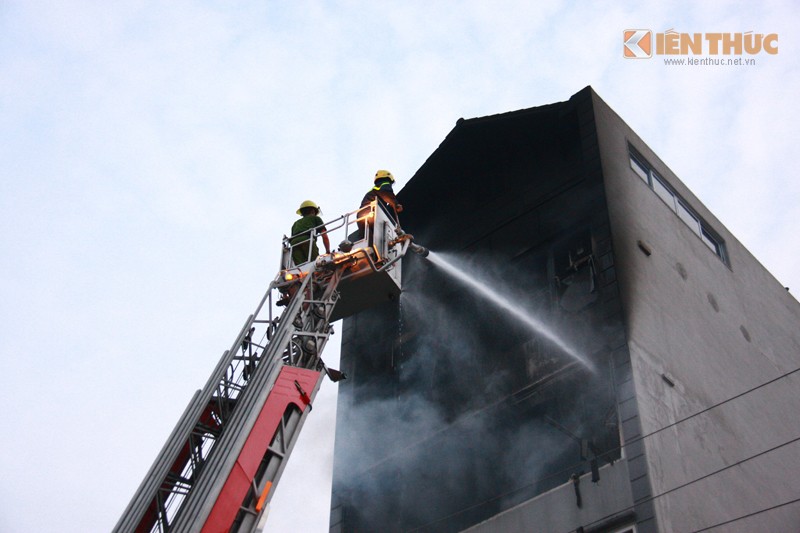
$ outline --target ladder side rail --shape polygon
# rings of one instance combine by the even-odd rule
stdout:
[[[269,287],[257,306],[253,314],[255,323],[261,320],[260,317],[265,305],[269,302],[271,304],[271,295],[274,288],[278,281],[280,273],[276,279],[271,282]],[[272,321],[273,318],[272,313],[272,307],[271,305],[267,305],[266,309],[268,313],[267,321]]]
[[[330,272],[321,295],[304,299],[300,326],[295,338],[314,338],[313,351],[300,361],[297,369],[311,370],[316,376],[310,388],[306,382],[305,387],[311,390],[310,395],[300,387],[292,393],[299,395],[289,413],[289,421],[285,420],[281,394],[273,395],[279,383],[276,383],[259,411],[259,418],[267,411],[275,415],[275,408],[280,410],[280,417],[266,444],[257,470],[239,473],[250,477],[248,490],[243,494],[239,510],[229,527],[237,532],[258,531],[263,527],[269,503],[287,463],[315,397],[321,385],[323,374],[320,370],[321,355],[332,332],[329,320],[338,297],[337,287],[345,267],[340,266]],[[244,460],[246,464],[251,464],[254,443],[249,440],[244,443],[237,460]],[[231,481],[232,471],[226,481],[226,490],[241,490],[241,478],[237,481]],[[217,521],[226,513],[215,506],[209,513],[209,520]],[[294,367],[284,366],[278,379],[283,381],[281,387],[287,387],[287,374]],[[230,499],[221,505],[230,505]],[[204,527],[208,528],[210,524],[205,522]],[[248,439],[253,439],[252,435],[248,433]],[[301,347],[306,345],[301,341]]]
[[[252,348],[254,344],[252,338],[256,322],[255,316],[261,313],[266,302],[271,300],[271,294],[277,282],[277,278],[272,283],[259,304],[255,314],[250,316],[231,347],[230,356],[221,372],[217,373],[217,381],[211,380],[210,384],[215,387],[210,393],[207,406],[217,413],[219,420],[219,433],[205,442],[201,441],[206,458],[202,462],[201,469],[205,470],[209,459],[218,445],[218,438],[237,423],[233,418],[240,405],[239,399],[245,392],[252,382],[247,373],[253,370],[252,364],[257,368],[267,362],[267,349],[263,350],[260,357],[253,353]],[[180,500],[175,511],[170,513],[170,520],[176,521],[185,504],[189,494],[193,491],[201,470],[188,463],[184,467],[187,479],[191,479],[191,486],[180,494]],[[249,355],[236,355],[239,347],[246,348]],[[272,307],[268,304],[268,316],[272,317]],[[243,361],[242,367],[235,364],[237,360]],[[272,323],[270,319],[266,326],[269,331]],[[173,487],[175,493],[179,492],[180,487]],[[270,335],[265,331],[263,336],[269,339]],[[198,423],[194,429],[200,428]],[[255,345],[259,348],[266,347]]]
[[[324,328],[329,330],[330,322],[330,318],[334,308],[339,298],[339,294],[337,290],[338,286],[344,275],[344,269],[339,266],[334,272],[328,286],[327,286],[322,298],[322,305],[324,305],[325,314],[324,319]]]
[[[193,395],[175,427],[163,446],[114,528],[114,532],[132,531],[139,522],[152,502],[155,494],[162,484],[167,472],[172,465],[168,460],[172,456],[178,454],[173,452],[176,446],[182,447],[184,441],[179,438],[186,434],[187,424],[194,421],[194,413],[202,391],[198,388]],[[190,432],[193,426],[188,426]],[[166,464],[167,471],[163,470]]]
[[[200,414],[196,417],[197,423],[189,429],[189,434],[183,444],[191,448],[190,435],[197,430],[202,430],[201,416],[216,402],[216,413],[222,417],[219,421],[219,431],[223,432],[228,425],[228,420],[231,415],[230,409],[235,409],[238,404],[236,396],[240,395],[247,386],[246,380],[241,387],[234,384],[234,362],[237,358],[237,350],[249,336],[258,315],[270,297],[276,281],[273,281],[259,303],[255,312],[249,316],[229,350],[225,353],[212,374],[203,390],[200,405]],[[217,443],[215,438],[203,451],[208,455],[212,452]],[[193,479],[200,473],[195,470],[193,465],[190,474]],[[184,447],[177,447],[175,454],[180,454]],[[272,316],[271,306],[268,306],[270,320]],[[227,377],[229,369],[231,373],[231,378]],[[259,360],[256,356],[252,359]],[[183,501],[179,504],[182,508]],[[180,512],[179,508],[176,513]]]
[[[303,296],[313,276],[309,275],[304,278],[300,288],[284,312],[271,341],[266,347],[259,364],[245,389],[239,395],[236,408],[209,456],[199,478],[183,505],[173,524],[175,532],[184,531],[188,532],[199,531],[209,512],[230,469],[234,466],[238,455],[236,452],[248,435],[258,413],[257,407],[264,404],[283,364],[282,357],[285,351],[291,350],[296,328],[292,321],[284,317],[294,317],[301,309],[304,300]]]
[[[220,384],[224,379],[239,346],[255,320],[255,316],[259,313],[270,296],[275,282],[273,282],[258,305],[256,313],[248,317],[235,340],[230,350],[224,352],[203,388],[196,391],[169,437],[120,518],[113,531],[118,532],[132,531],[139,525],[146,513],[158,496],[179,456],[187,444],[202,415],[211,401]]]
[[[231,418],[227,431],[223,434],[210,455],[202,474],[175,522],[176,531],[198,531],[219,494],[218,484],[234,466],[237,456],[235,451],[254,420],[249,419],[253,412],[253,404],[259,400],[257,392],[268,392],[272,387],[282,366],[282,362],[270,357],[271,360],[260,366],[256,372],[262,378],[252,377],[253,381],[246,391],[252,394],[243,394],[240,400],[241,404]],[[290,341],[281,342],[280,334],[272,344],[286,347]]]
[[[336,290],[342,278],[344,267],[340,265],[333,270],[326,282],[323,293],[317,298],[305,298],[307,308],[301,316],[301,323],[295,335],[299,338],[313,339],[312,350],[304,350],[303,357],[307,351],[310,355],[295,363],[299,366],[312,370],[316,369],[321,359],[321,355],[332,332],[330,317],[340,294]],[[301,340],[300,345],[302,350],[308,346]]]
[[[176,461],[184,448],[213,394],[220,377],[226,371],[231,359],[231,352],[225,350],[203,389],[196,391],[185,410],[130,502],[114,529],[115,532],[132,531],[139,525],[147,510],[158,495]],[[249,327],[252,315],[242,329],[241,336]]]
[[[309,396],[307,406],[298,413],[291,413],[292,420],[287,424],[282,420],[271,439],[263,460],[263,467],[252,481],[253,488],[242,503],[241,521],[236,533],[251,533],[263,531],[270,503],[309,413],[321,385],[325,373],[321,372]],[[315,370],[321,360],[321,355],[332,332],[330,325],[330,318],[338,298],[337,286],[342,279],[344,268],[340,265],[331,274],[321,298],[307,301],[311,306],[318,305],[323,306],[324,313],[321,317],[312,310],[307,321],[303,325],[307,330],[301,333],[316,337],[317,347],[316,357],[305,367],[310,370]],[[280,432],[284,442],[276,443],[276,436]],[[266,497],[261,501],[255,497],[265,492]],[[273,449],[280,444],[282,449]]]

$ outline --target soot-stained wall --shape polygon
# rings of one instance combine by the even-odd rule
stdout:
[[[350,378],[339,385],[331,531],[460,531],[569,481],[574,476],[596,477],[602,466],[619,460],[619,412],[630,370],[616,281],[590,88],[561,103],[483,118],[461,120],[399,194],[404,207],[401,225],[434,254],[429,260],[414,256],[404,260],[402,297],[344,320],[341,365]],[[443,260],[492,291],[507,308],[495,304],[439,266]],[[578,499],[579,490],[569,492],[576,527],[586,507]]]

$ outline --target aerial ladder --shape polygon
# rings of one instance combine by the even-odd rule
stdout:
[[[256,532],[264,529],[269,503],[325,375],[335,382],[347,377],[341,372],[327,367],[320,356],[333,331],[332,322],[386,300],[400,296],[402,259],[409,250],[427,256],[427,250],[413,242],[413,237],[404,233],[386,208],[377,201],[308,232],[311,243],[325,231],[331,237],[340,232],[344,237],[337,251],[310,260],[311,248],[306,240],[309,261],[296,265],[292,262],[293,241],[284,236],[280,270],[253,313],[248,317],[229,350],[224,352],[204,387],[196,392],[115,527],[114,532]]]

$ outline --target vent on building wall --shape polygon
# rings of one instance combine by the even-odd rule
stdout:
[[[744,338],[747,342],[751,342],[751,337],[749,331],[744,327],[746,326],[741,325],[739,329]]]

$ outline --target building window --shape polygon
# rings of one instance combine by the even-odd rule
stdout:
[[[633,156],[630,156],[631,167],[646,183],[650,183],[649,173],[649,169],[644,165],[638,161],[638,159]]]
[[[653,189],[658,195],[660,197],[667,203],[674,212],[675,210],[675,196],[671,191],[657,175],[653,172],[651,172],[652,178],[651,185]]]
[[[630,165],[632,169],[677,215],[709,248],[727,264],[729,265],[724,244],[720,236],[710,228],[688,204],[666,182],[641,155],[629,146]]]
[[[698,236],[701,235],[701,226],[699,220],[691,211],[688,207],[684,205],[682,201],[678,201],[677,206],[677,211],[678,215]]]

